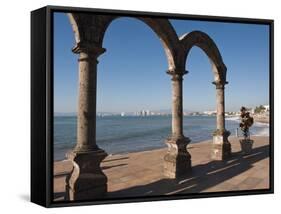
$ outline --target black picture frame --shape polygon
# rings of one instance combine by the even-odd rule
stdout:
[[[47,6],[31,12],[31,201],[45,207],[57,207],[83,205],[104,204],[131,202],[138,202],[198,198],[263,194],[274,193],[274,21],[267,19],[256,19],[233,17],[209,16],[165,13],[114,10],[71,7],[51,6]],[[254,190],[210,193],[200,193],[196,194],[149,197],[121,198],[110,200],[106,199],[102,200],[65,202],[52,202],[53,192],[53,115],[53,52],[53,12],[68,12],[91,13],[108,15],[112,14],[120,16],[134,17],[137,16],[160,17],[176,19],[182,19],[234,23],[265,24],[269,26],[270,30],[270,71],[269,75],[270,83],[270,152],[270,188],[266,190]]]

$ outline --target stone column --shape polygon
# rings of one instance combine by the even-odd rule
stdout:
[[[217,112],[217,116],[216,120],[217,130],[219,130],[224,131],[225,129],[225,107],[224,88],[224,84],[217,83],[213,83],[216,85],[216,98]]]
[[[182,83],[183,79],[182,75],[177,74],[173,74],[175,75],[172,75],[172,136],[174,136],[176,138],[181,138],[183,135],[183,99],[182,94],[183,96],[182,89]]]
[[[89,45],[84,45],[78,44],[73,50],[73,52],[79,54],[79,92],[77,126],[77,143],[73,151],[67,154],[68,159],[72,161],[73,169],[71,173],[66,180],[66,188],[69,194],[69,200],[82,200],[93,199],[101,197],[107,192],[107,179],[100,167],[100,162],[108,155],[96,145],[96,99],[97,77],[97,59],[99,55],[103,53],[105,49],[98,47],[92,47]]]
[[[191,157],[186,147],[191,140],[183,135],[183,106],[182,87],[183,75],[188,72],[182,72],[168,71],[166,72],[172,76],[172,135],[166,139],[165,143],[168,145],[168,149],[167,153],[164,157],[164,176],[171,178],[177,178],[191,171]]]
[[[223,160],[230,156],[231,154],[231,146],[228,140],[228,138],[230,134],[230,132],[225,129],[225,102],[224,89],[224,85],[228,83],[226,81],[225,83],[219,82],[214,82],[212,83],[216,85],[216,95],[217,115],[216,121],[217,129],[214,131],[213,136],[212,155],[212,159],[217,160]]]

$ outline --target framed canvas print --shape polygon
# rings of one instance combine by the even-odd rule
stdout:
[[[31,195],[31,201],[47,207],[179,199],[273,193],[273,20],[206,16],[81,8],[48,6],[31,12]]]

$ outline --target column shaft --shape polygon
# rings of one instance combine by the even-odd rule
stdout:
[[[92,56],[86,53],[80,53],[79,66],[79,92],[78,105],[77,138],[77,144],[75,150],[78,151],[90,150],[96,148],[96,102],[97,68],[97,60],[94,55]]]
[[[183,101],[182,94],[183,96],[182,89],[182,81],[183,79],[181,75],[174,74],[172,78],[172,136],[176,138],[179,138],[183,136]]]
[[[224,89],[224,85],[228,83],[226,82],[213,82],[216,86],[216,93],[217,113],[217,118],[216,123],[217,121],[217,126],[215,131],[213,135],[213,141],[211,157],[215,160],[223,160],[227,158],[231,155],[231,146],[228,140],[228,136],[230,135],[230,132],[225,129],[225,104]]]
[[[217,130],[224,131],[225,129],[225,109],[224,92],[224,87],[217,87],[216,92],[217,111]]]

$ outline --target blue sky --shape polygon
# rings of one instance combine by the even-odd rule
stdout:
[[[156,34],[144,23],[136,19],[123,17],[113,21],[106,32],[103,47],[108,50],[99,57],[98,72],[97,101],[97,111],[110,112],[127,112],[138,111],[142,109],[159,110],[166,110],[171,108],[171,77],[165,73],[168,67],[165,53],[161,43]],[[238,110],[241,105],[250,107],[269,103],[269,25],[241,24],[198,21],[176,20],[170,20],[178,35],[197,30],[207,33],[216,43],[220,51],[227,69],[227,79],[229,83],[225,88],[226,111]],[[78,55],[72,53],[71,48],[75,45],[74,36],[68,19],[65,13],[55,13],[54,20],[54,112],[77,112],[78,72]],[[215,110],[215,87],[212,83],[213,75],[208,57],[201,49],[193,46],[187,59],[186,68],[189,72],[184,78],[183,92],[184,100],[183,104],[185,110],[194,111]]]

